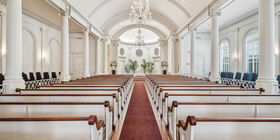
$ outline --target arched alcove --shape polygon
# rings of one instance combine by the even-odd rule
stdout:
[[[29,31],[25,29],[24,29],[22,33],[23,35],[23,42],[22,40],[23,44],[22,53],[23,54],[22,57],[22,71],[26,73],[32,72],[36,72],[34,70],[34,63],[35,59],[34,55],[35,51],[35,39],[33,34]]]
[[[49,65],[51,73],[52,72],[60,72],[61,68],[61,60],[60,58],[61,54],[61,50],[59,41],[53,38],[49,41],[50,53],[50,65]]]
[[[125,30],[121,30],[118,36],[119,36],[118,40],[120,40],[119,47],[118,63],[119,65],[118,72],[121,73],[125,73],[125,67],[130,59],[138,62],[138,67],[136,71],[136,75],[143,75],[144,73],[141,67],[141,65],[144,59],[147,62],[153,62],[154,64],[154,69],[153,73],[159,73],[160,71],[160,65],[159,67],[160,61],[160,54],[161,56],[160,49],[160,43],[159,41],[162,36],[157,35],[160,33],[145,28],[141,28],[141,35],[144,42],[141,43],[141,45],[137,44],[135,44],[136,41],[139,36],[139,28],[136,27],[131,29]]]

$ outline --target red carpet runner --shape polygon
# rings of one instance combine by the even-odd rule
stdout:
[[[153,113],[152,108],[149,101],[148,96],[145,89],[143,81],[135,81],[135,84],[133,92],[128,109],[120,137],[120,140],[161,140],[161,137],[157,123]]]

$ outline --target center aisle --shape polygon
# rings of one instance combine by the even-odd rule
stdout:
[[[142,81],[135,81],[135,84],[133,92],[128,109],[121,133],[120,140],[160,140],[162,139],[160,133],[156,120],[154,116],[152,108],[149,101],[148,96],[145,89],[144,82]]]

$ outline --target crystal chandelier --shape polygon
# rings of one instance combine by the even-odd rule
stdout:
[[[152,15],[150,11],[149,0],[134,0],[132,5],[131,8],[130,17],[131,21],[135,21],[138,24],[144,24],[151,21],[152,17]]]
[[[141,35],[141,31],[139,27],[138,31],[138,35],[136,37],[135,45],[138,46],[144,45],[145,44],[144,40],[144,36]]]

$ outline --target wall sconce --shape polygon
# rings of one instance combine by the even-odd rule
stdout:
[[[5,56],[7,52],[6,49],[3,49],[2,51],[2,55]]]
[[[279,49],[277,44],[275,47],[275,55],[277,55],[278,57],[279,53]]]
[[[234,53],[233,57],[236,62],[238,60],[238,56],[237,52],[234,52]]]

